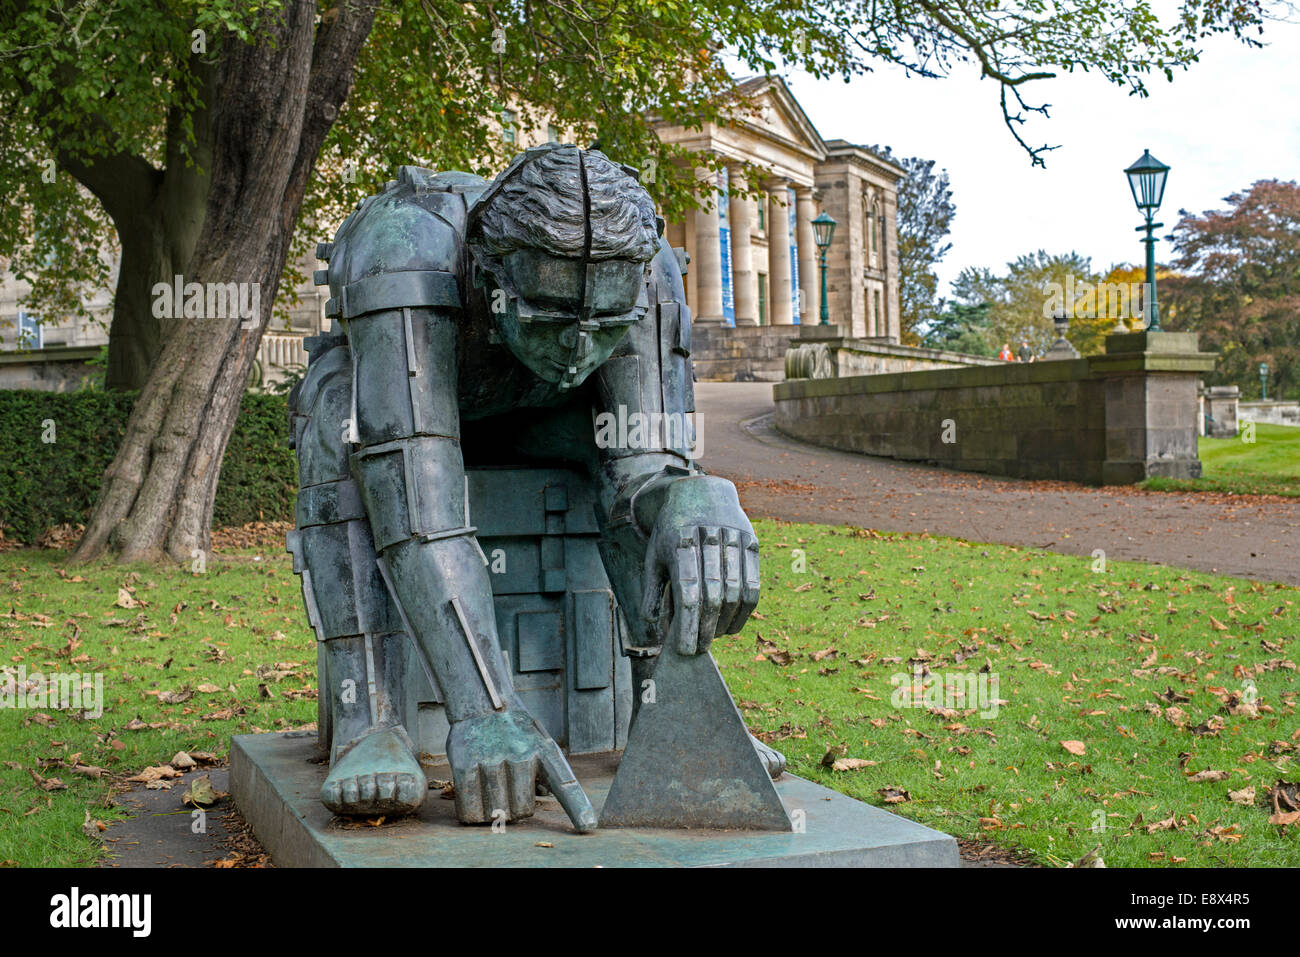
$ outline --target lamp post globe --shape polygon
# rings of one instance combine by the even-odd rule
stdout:
[[[823,210],[811,223],[814,233],[815,243],[819,251],[820,279],[820,325],[829,325],[829,312],[827,300],[826,261],[827,252],[832,241],[837,222]]]
[[[1164,225],[1152,221],[1161,204],[1170,167],[1153,157],[1149,150],[1144,150],[1144,154],[1125,171],[1136,206],[1145,215],[1146,223],[1136,229],[1146,231],[1146,236],[1142,241],[1146,246],[1146,330],[1151,331],[1160,331],[1155,275],[1154,230]]]

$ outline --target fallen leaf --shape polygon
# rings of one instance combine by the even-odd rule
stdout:
[[[877,766],[878,762],[871,760],[856,758],[841,758],[834,761],[831,766],[832,771],[842,771],[859,770],[865,768]]]

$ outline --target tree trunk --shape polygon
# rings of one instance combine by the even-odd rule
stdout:
[[[184,562],[209,549],[211,516],[220,467],[260,338],[267,324],[307,183],[320,147],[351,87],[352,68],[371,27],[378,0],[356,0],[339,6],[337,17],[316,29],[316,4],[310,0],[295,0],[266,24],[254,45],[226,39],[210,108],[212,153],[205,214],[184,275],[186,283],[257,283],[260,313],[243,329],[239,318],[191,318],[163,320],[162,347],[130,416],[121,446],[106,473],[96,508],[73,560],[85,561],[112,551],[123,561],[157,560],[165,556]]]
[[[155,316],[153,289],[160,282],[171,284],[175,275],[182,274],[194,251],[206,204],[206,192],[181,199],[171,195],[172,190],[163,189],[149,210],[145,211],[131,227],[117,230],[121,243],[121,253],[108,348],[108,362],[105,387],[112,390],[137,390],[142,389],[162,349],[166,320]]]

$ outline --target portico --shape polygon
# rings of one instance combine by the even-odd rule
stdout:
[[[720,170],[695,169],[702,207],[666,227],[670,244],[685,248],[691,259],[685,286],[695,323],[703,331],[762,326],[792,326],[819,321],[820,284],[812,221],[822,210],[846,224],[827,256],[829,319],[848,335],[898,340],[896,227],[897,183],[903,171],[861,146],[823,139],[781,79],[762,77],[739,82],[737,91],[756,105],[746,118],[730,125],[707,124],[699,130],[665,126],[657,130],[662,140],[722,157]]]

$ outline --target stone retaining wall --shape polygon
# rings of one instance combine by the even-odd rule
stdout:
[[[1198,477],[1201,471],[1196,449],[1198,375],[1213,368],[1214,355],[1198,352],[1194,333],[1138,333],[1108,337],[1106,354],[1088,358],[850,377],[792,380],[774,386],[777,429],[801,440],[839,449],[936,464],[956,469],[1035,479],[1058,479],[1110,484],[1135,482],[1149,476]]]
[[[1266,401],[1244,402],[1238,403],[1238,415],[1241,420],[1262,423],[1293,426],[1300,426],[1300,401],[1285,401],[1270,400]]]

